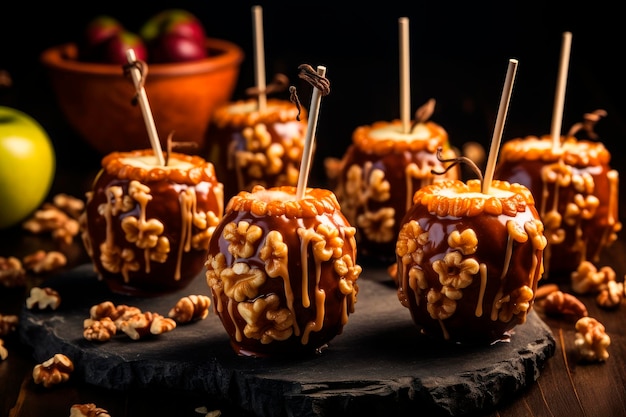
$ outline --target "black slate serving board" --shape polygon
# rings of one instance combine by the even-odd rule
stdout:
[[[55,311],[22,308],[19,331],[21,341],[32,347],[35,360],[41,362],[61,352],[73,360],[76,369],[71,377],[93,385],[116,390],[153,387],[181,389],[200,392],[225,400],[259,416],[398,415],[427,415],[458,416],[492,408],[515,397],[516,393],[536,381],[544,364],[555,353],[555,341],[550,330],[534,311],[530,313],[526,323],[517,327],[509,342],[501,342],[490,346],[472,347],[438,343],[421,335],[412,320],[409,311],[400,304],[391,281],[383,268],[365,268],[358,282],[360,289],[355,309],[342,333],[330,342],[328,348],[317,356],[302,358],[254,358],[237,356],[219,319],[212,311],[205,320],[179,325],[171,332],[135,341],[119,331],[110,341],[100,343],[86,340],[82,334],[84,319],[88,318],[90,306],[105,301],[130,305],[165,316],[181,297],[192,294],[211,295],[202,272],[187,288],[176,293],[155,298],[138,298],[113,294],[96,276],[90,263],[45,282],[46,286],[56,289],[62,296],[61,306]]]

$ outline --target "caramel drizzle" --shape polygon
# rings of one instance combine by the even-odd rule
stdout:
[[[180,280],[181,276],[181,268],[183,253],[191,251],[191,241],[193,234],[192,230],[193,224],[193,215],[196,211],[197,201],[195,189],[191,188],[187,188],[183,192],[179,194],[179,202],[181,209],[181,238],[179,244],[175,273],[174,276],[175,280]]]

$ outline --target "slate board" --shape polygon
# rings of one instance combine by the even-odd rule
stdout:
[[[358,282],[360,289],[355,309],[342,333],[329,343],[329,347],[317,356],[302,358],[254,358],[237,356],[219,319],[213,311],[203,320],[178,326],[171,332],[135,341],[120,332],[107,342],[99,343],[86,340],[82,335],[83,323],[92,305],[108,300],[167,315],[169,311],[182,296],[193,294],[210,294],[203,272],[185,289],[173,294],[156,298],[137,298],[112,294],[96,276],[90,263],[45,282],[61,294],[62,302],[56,311],[23,308],[20,319],[19,334],[22,341],[32,347],[34,359],[40,363],[58,353],[63,353],[72,359],[75,365],[74,379],[109,389],[120,390],[155,387],[181,389],[208,394],[217,399],[224,400],[258,416],[409,415],[457,416],[487,410],[514,398],[518,392],[536,381],[545,362],[554,355],[556,343],[548,326],[532,311],[526,323],[517,327],[509,342],[479,347],[472,347],[438,343],[421,335],[406,309],[398,301],[395,289],[383,268],[365,268]]]

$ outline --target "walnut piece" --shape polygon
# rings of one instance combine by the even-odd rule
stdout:
[[[49,307],[53,310],[56,310],[59,306],[61,302],[61,298],[59,293],[55,290],[51,288],[47,287],[42,288],[38,287],[33,287],[30,292],[30,296],[26,300],[26,305],[28,309],[32,309],[36,306],[41,310],[45,309]]]
[[[74,219],[78,219],[84,210],[85,204],[83,200],[64,193],[59,193],[53,197],[53,205],[60,209],[66,213]]]
[[[71,406],[70,411],[70,417],[111,417],[107,410],[98,407],[92,403],[86,404],[75,404]]]
[[[164,317],[157,313],[149,312],[146,312],[134,315],[126,320],[120,322],[118,328],[129,336],[132,340],[138,340],[143,337],[150,334],[157,335],[168,332],[176,328],[176,323],[173,319]]]
[[[604,326],[594,318],[590,317],[583,317],[577,321],[575,326],[576,330],[576,335],[575,344],[584,360],[595,362],[602,362],[607,360],[609,356],[607,349],[610,344],[610,337],[606,334]]]
[[[84,326],[83,335],[85,339],[92,341],[97,341],[102,342],[110,340],[117,332],[117,327],[113,320],[109,317],[104,317],[100,319],[95,319],[89,318],[85,320],[83,326]]]
[[[25,268],[32,271],[37,274],[47,272],[53,271],[66,265],[67,263],[67,258],[62,252],[56,251],[51,251],[47,252],[43,250],[39,250],[24,257],[23,262]]]
[[[0,337],[5,336],[12,332],[16,330],[17,326],[19,323],[19,319],[17,315],[4,315],[0,314]]]
[[[53,238],[67,244],[71,244],[74,237],[80,232],[80,226],[78,220],[71,217],[53,204],[46,203],[21,225],[24,229],[36,234],[51,232]]]
[[[169,312],[167,316],[179,323],[187,323],[192,321],[205,319],[209,312],[209,308],[211,304],[211,298],[205,295],[190,295],[181,298]]]
[[[606,287],[602,289],[596,298],[598,305],[604,308],[609,309],[617,308],[621,303],[625,296],[624,289],[624,283],[615,281],[609,281],[606,286]]]
[[[4,341],[1,337],[0,339],[0,360],[5,360],[8,356],[8,351],[4,346]]]
[[[538,300],[545,298],[545,297],[554,292],[559,290],[559,288],[557,284],[545,284],[540,286],[539,286],[535,292],[535,299]]]
[[[35,383],[38,384],[43,384],[44,387],[48,388],[54,385],[67,381],[74,369],[73,362],[68,357],[63,354],[57,353],[51,358],[40,364],[35,365],[32,375]]]
[[[576,271],[572,272],[571,276],[572,288],[573,291],[579,294],[583,294],[596,293],[602,290],[607,283],[615,280],[616,273],[611,267],[606,266],[598,270],[594,264],[588,261],[581,262]]]
[[[136,307],[123,304],[115,306],[111,301],[106,301],[90,307],[90,319],[99,320],[108,317],[113,321],[118,329],[121,322],[127,320],[133,316],[141,313],[140,309]]]
[[[0,256],[0,283],[8,288],[12,288],[20,286],[25,286],[26,282],[25,275],[26,271],[23,267],[22,262],[16,257],[11,256],[7,258]]]
[[[546,296],[542,303],[545,313],[549,315],[570,315],[579,318],[588,316],[588,312],[586,307],[578,298],[573,295],[558,290],[552,292]]]

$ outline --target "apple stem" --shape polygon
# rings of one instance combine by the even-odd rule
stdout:
[[[129,68],[130,72],[136,91],[138,100],[146,126],[151,145],[153,149],[159,165],[165,166],[165,162],[155,123],[151,111],[143,83],[142,74],[137,64],[145,65],[145,63],[138,61],[133,49],[127,49],[126,54],[128,60],[129,66],[124,68]]]
[[[406,16],[399,18],[400,63],[400,109],[403,133],[409,133],[411,128],[411,118],[410,113],[411,109],[410,96],[410,69],[409,36],[409,20]]]
[[[502,93],[498,113],[491,144],[488,160],[482,185],[482,193],[489,194],[489,192],[494,173],[497,158],[499,151],[500,144],[511,95],[518,62],[516,59],[510,59],[508,66],[505,82]]]
[[[264,46],[264,37],[262,11],[262,7],[258,5],[252,7],[254,30],[254,45],[255,79],[256,85],[259,92],[257,100],[258,100],[258,111],[265,111],[267,98],[266,93],[266,84]]]
[[[560,147],[560,141],[562,125],[562,120],[566,87],[568,69],[572,35],[570,32],[563,32],[559,69],[557,86],[553,111],[551,130],[553,149],[556,150]]]
[[[305,141],[297,186],[296,198],[300,201],[303,197],[307,186],[307,181],[311,163],[314,141],[322,95],[327,95],[330,90],[328,81],[325,77],[326,71],[326,66],[317,66],[317,73],[308,65],[304,64],[299,66],[300,71],[299,77],[309,81],[314,87],[312,95]]]

